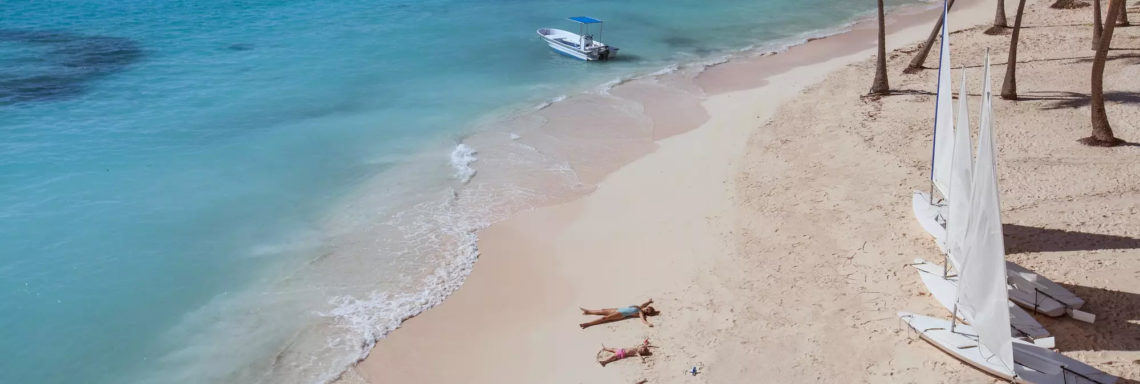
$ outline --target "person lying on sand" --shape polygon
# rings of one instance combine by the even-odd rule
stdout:
[[[596,310],[592,310],[581,308],[583,315],[598,315],[603,317],[589,322],[578,324],[584,329],[588,327],[605,323],[612,322],[634,317],[639,317],[646,326],[653,327],[653,325],[647,320],[647,316],[654,316],[659,313],[656,309],[649,305],[654,301],[651,299],[640,305],[633,305],[620,308],[608,308]]]
[[[651,346],[647,338],[641,345],[629,348],[609,348],[602,345],[602,349],[597,353],[596,357],[600,365],[604,367],[605,365],[625,358],[634,356],[641,357],[644,362],[644,356],[652,355],[650,348]],[[603,359],[602,355],[609,352],[609,357]]]

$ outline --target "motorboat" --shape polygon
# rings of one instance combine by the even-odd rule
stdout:
[[[538,34],[555,52],[581,60],[587,61],[608,60],[617,54],[618,48],[609,46],[595,39],[594,35],[589,32],[594,23],[598,25],[598,34],[600,38],[603,28],[603,21],[595,18],[582,16],[568,18],[579,25],[579,34],[559,29],[549,28],[542,28],[537,30]]]

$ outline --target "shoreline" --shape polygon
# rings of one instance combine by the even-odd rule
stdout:
[[[453,334],[448,337],[440,336],[456,318],[477,317],[484,323],[497,315],[482,314],[478,304],[497,296],[509,296],[513,294],[503,285],[519,283],[530,288],[544,283],[518,278],[518,275],[538,274],[564,278],[574,274],[555,257],[538,260],[529,259],[527,254],[553,248],[543,241],[529,241],[549,233],[563,233],[588,211],[589,200],[602,200],[597,195],[608,189],[633,168],[682,141],[694,142],[698,131],[710,131],[711,120],[694,127],[654,139],[659,148],[599,177],[598,190],[566,202],[519,213],[480,232],[479,248],[482,255],[466,282],[440,305],[406,320],[399,328],[377,343],[369,356],[341,377],[344,382],[360,381],[366,378],[373,382],[404,381],[428,382],[470,380],[474,371],[480,373],[488,380],[507,367],[483,364],[464,364],[460,370],[455,359],[440,364],[411,362],[417,355],[421,360],[433,358],[421,354],[424,349],[442,352],[454,347],[433,339],[461,339],[467,344],[499,347],[487,349],[508,354],[523,350],[543,350],[540,344],[511,349],[487,338],[489,334],[505,335],[513,333],[509,329],[480,330],[484,334]],[[776,107],[799,92],[787,92],[781,97],[760,97],[764,90],[785,86],[791,89],[800,89],[843,66],[860,60],[874,47],[872,39],[857,39],[855,44],[843,44],[861,32],[875,34],[868,20],[860,20],[844,31],[819,38],[805,38],[805,42],[775,54],[761,54],[706,66],[695,79],[709,95],[701,102],[705,110],[725,109],[719,116],[738,115],[743,108],[740,99],[766,105],[764,111],[770,116]],[[525,314],[512,310],[505,311],[521,319],[509,321],[513,326],[531,330],[533,335],[557,346],[574,345],[573,356],[588,354],[584,345],[596,346],[597,339],[587,343],[562,335],[566,330],[553,330],[551,317],[557,317],[562,324],[578,318],[561,312],[597,300],[599,305],[618,305],[625,301],[640,301],[637,297],[622,294],[622,299],[612,303],[605,301],[606,290],[577,286],[567,280],[548,284],[540,292],[527,292],[544,298],[558,297],[571,300],[559,305],[527,303]],[[929,32],[929,15],[937,11],[929,6],[917,5],[914,13],[888,14],[890,25],[898,30],[889,31],[888,44],[892,50],[908,44]],[[518,382],[557,381],[551,375],[563,368],[550,366],[553,356],[534,356],[527,366],[546,366],[542,369],[532,368]],[[962,3],[952,13],[962,25],[962,14],[969,13],[974,21],[986,21],[991,11],[979,10],[976,2]],[[392,363],[399,366],[446,366],[448,372],[432,371],[436,376],[418,376],[410,370],[391,368]],[[653,278],[659,289],[667,289],[666,281],[692,279],[691,274],[672,271],[668,279]],[[744,140],[735,139],[740,146],[726,161],[706,160],[711,163],[734,164],[742,154]],[[619,369],[611,369],[589,378],[614,380]],[[681,258],[671,261],[685,264],[679,271],[701,268],[690,260]],[[742,72],[766,75],[742,82]],[[620,263],[618,270],[633,271],[637,266]],[[759,114],[755,120],[747,118],[747,124],[758,124],[766,120]],[[907,27],[901,29],[899,18],[913,18]],[[530,310],[559,314],[546,316],[528,314]],[[748,130],[736,128],[736,137],[747,137]],[[723,171],[719,176],[724,180],[732,180],[731,171]],[[720,237],[723,233],[705,234],[706,240]],[[710,244],[707,252],[726,251]],[[721,197],[722,202],[732,201],[732,194]],[[623,85],[639,80],[635,78],[614,84]],[[722,212],[726,206],[704,208]],[[621,232],[625,227],[618,226],[610,229]],[[576,364],[572,371],[587,368]],[[543,245],[525,245],[518,242],[538,243]],[[802,60],[813,64],[802,68]],[[594,300],[572,300],[592,296]],[[557,334],[561,336],[538,336],[541,334]],[[715,191],[701,191],[706,194],[719,193]],[[620,274],[608,277],[620,280]],[[731,232],[731,228],[724,227],[720,230]],[[578,270],[582,274],[591,274],[586,270]],[[720,218],[723,223],[730,214]],[[544,228],[539,231],[524,228]]]
[[[526,210],[565,203],[589,194],[598,183],[620,168],[655,151],[660,140],[695,129],[708,119],[699,105],[710,93],[724,93],[736,88],[739,77],[710,74],[751,70],[734,68],[743,62],[768,57],[788,57],[784,52],[810,43],[828,40],[872,23],[867,13],[836,26],[803,33],[795,36],[703,58],[671,64],[651,72],[636,73],[560,96],[528,108],[526,103],[491,112],[475,120],[472,130],[458,138],[452,154],[452,166],[456,165],[457,154],[468,159],[457,172],[468,172],[455,188],[452,204],[462,205],[476,199],[466,195],[464,190],[481,189],[487,185],[506,185],[514,183],[510,178],[516,176],[500,165],[507,159],[520,157],[517,144],[527,147],[525,152],[555,153],[556,157],[570,160],[570,180],[554,180],[550,177],[538,177],[522,181],[522,195],[537,190],[554,191],[552,195],[522,197],[522,202],[508,202],[478,221],[494,223]],[[542,136],[547,136],[552,120],[569,121],[567,110],[581,109],[574,102],[596,103],[606,98],[619,100],[617,104],[633,102],[650,121],[649,134],[632,142],[622,135],[592,138],[591,144],[611,141],[626,142],[610,151],[557,153],[566,142],[578,139],[572,134],[544,147],[526,142],[536,132]],[[443,292],[420,298],[397,293],[398,305],[386,307],[400,308],[400,323],[421,315],[445,301],[466,279],[450,280],[470,272],[477,259],[477,251],[474,242],[470,251],[442,264],[439,270],[445,270],[448,282],[442,282],[433,275],[424,278],[436,281],[427,288]],[[355,329],[364,326],[356,317],[375,318],[371,311],[379,297],[374,294],[363,297],[338,297],[338,307],[321,315],[345,318]],[[932,4],[920,3],[891,7],[889,18],[902,20],[902,24],[918,22],[913,17],[935,9]],[[610,120],[597,125],[604,130],[618,128],[623,122],[636,123],[621,116],[608,116]],[[350,207],[369,206],[369,197],[353,198]],[[371,325],[371,333],[388,334],[389,325]],[[545,126],[532,127],[534,116],[546,119]],[[360,244],[363,239],[351,238],[337,243]],[[573,125],[554,123],[557,131]],[[425,309],[407,308],[422,302]],[[482,232],[485,224],[477,224],[476,232]],[[373,188],[366,186],[359,189],[364,193]],[[572,163],[579,158],[588,159],[581,163]],[[671,101],[662,94],[674,94]],[[357,314],[361,309],[370,313]]]
[[[257,359],[247,368],[233,368],[233,377],[257,376],[279,381],[299,377],[325,382],[335,378],[370,352],[372,344],[405,321],[435,307],[463,284],[478,256],[476,232],[517,212],[568,202],[591,192],[599,181],[623,166],[657,150],[659,140],[688,132],[709,118],[699,103],[707,97],[704,84],[693,83],[699,74],[736,61],[766,56],[850,30],[857,22],[844,21],[833,26],[708,57],[695,58],[580,88],[538,108],[520,103],[489,111],[472,121],[468,129],[439,137],[415,151],[414,159],[369,178],[337,198],[332,210],[319,219],[312,246],[320,256],[311,260],[299,260],[280,269],[297,269],[284,278],[270,277],[275,286],[319,286],[316,290],[297,289],[289,300],[316,302],[320,310],[300,313],[304,307],[269,308],[294,319],[305,316],[300,329],[275,335],[283,344],[270,350],[270,344],[239,343],[266,349],[271,359]],[[576,122],[577,112],[600,105],[607,107],[605,116],[594,117],[589,136]],[[930,8],[929,3],[894,7],[900,16]],[[449,156],[441,142],[450,143],[450,163],[438,161],[441,156]],[[422,265],[408,262],[409,256],[424,256]],[[247,294],[224,305],[250,301]],[[388,271],[392,273],[363,272],[375,268]],[[520,158],[531,163],[512,164]],[[380,157],[378,164],[392,161]],[[734,84],[713,84],[725,88]]]

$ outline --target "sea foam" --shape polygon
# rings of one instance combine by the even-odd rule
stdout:
[[[467,183],[475,176],[476,170],[470,165],[477,160],[476,156],[477,152],[471,147],[461,143],[454,148],[450,156],[450,164],[455,170],[454,177],[463,183]]]

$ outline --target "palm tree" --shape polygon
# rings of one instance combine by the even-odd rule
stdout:
[[[1103,92],[1103,78],[1106,60],[1110,45],[1115,23],[1106,23],[1093,62],[1091,88],[1091,110],[1092,136],[1078,140],[1085,145],[1098,146],[1114,146],[1122,144],[1122,140],[1115,138],[1108,120],[1105,108]],[[1115,20],[1124,6],[1124,0],[1110,0],[1107,12],[1109,20]]]
[[[1014,100],[1018,99],[1016,87],[1016,73],[1017,49],[1019,36],[1023,15],[1026,0],[1020,0],[1018,6],[1013,31],[1010,41],[1010,45],[1007,62],[1007,69],[1000,97],[1007,100]]]
[[[934,39],[938,36],[944,22],[943,16],[940,16],[933,29],[925,42],[904,71],[904,73],[916,73],[924,68],[924,63],[934,42]],[[954,0],[947,0],[946,9],[948,12],[954,3]]]
[[[878,0],[878,47],[876,69],[876,73],[870,93],[874,95],[884,95],[889,93],[889,86],[886,67],[885,32],[884,7],[884,0]]]
[[[1094,17],[1093,34],[1092,49],[1096,51],[1099,47],[1099,42],[1103,33],[1103,26],[1101,10],[1101,0],[1093,0],[1093,9]]]
[[[1125,2],[1124,8],[1122,8],[1120,12],[1120,16],[1117,23],[1117,26],[1130,26],[1130,23],[1127,17],[1127,5]]]
[[[994,35],[1002,33],[1008,26],[1006,18],[1004,0],[997,0],[997,7],[994,21],[993,26],[985,31],[984,33]]]

